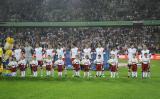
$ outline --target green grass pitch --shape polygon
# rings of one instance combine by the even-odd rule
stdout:
[[[122,66],[119,70],[119,72],[120,78],[112,79],[109,78],[109,71],[105,72],[106,78],[92,78],[88,79],[80,78],[71,78],[72,72],[73,71],[69,71],[68,74],[69,76],[66,78],[58,79],[57,77],[53,78],[49,78],[45,77],[41,78],[40,77],[36,78],[28,77],[24,79],[20,78],[8,78],[0,77],[0,99],[159,99],[160,95],[160,61],[152,61],[151,72],[151,78],[149,79],[141,79],[141,71],[139,67],[138,72],[138,78],[136,79],[131,78],[127,78],[127,68]],[[92,74],[95,75],[95,71],[92,71]]]

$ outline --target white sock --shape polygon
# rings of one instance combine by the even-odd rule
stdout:
[[[147,72],[147,77],[151,78],[150,77],[151,73],[149,72]]]
[[[37,77],[37,71],[35,71],[35,77]]]
[[[73,75],[75,76],[76,75],[76,71],[74,69],[73,71]]]
[[[103,75],[102,74],[102,71],[99,71],[99,76]]]
[[[131,72],[128,72],[128,76],[132,75],[131,74]]]
[[[60,76],[62,77],[62,72],[60,72]]]
[[[145,77],[145,73],[143,71],[142,73],[142,77],[144,78]]]
[[[87,76],[89,77],[90,76],[90,72],[87,72]]]
[[[79,71],[77,72],[78,76],[80,76],[80,72]]]
[[[52,72],[53,78],[54,76],[54,70],[53,68]]]
[[[132,72],[132,77],[134,77],[134,72]]]
[[[119,77],[119,73],[117,72],[116,71],[116,76]]]
[[[96,73],[96,76],[100,76],[98,74],[98,70]]]
[[[43,69],[41,69],[41,76],[43,76]]]
[[[58,76],[60,76],[60,72],[58,72]]]
[[[137,77],[137,72],[135,72],[135,77]]]
[[[116,72],[113,72],[113,78],[115,78]]]
[[[148,74],[146,71],[145,74],[146,79]]]
[[[86,72],[84,72],[84,77],[86,77]]]
[[[51,75],[51,71],[47,71],[49,72],[49,75]]]
[[[110,73],[110,77],[112,78],[113,77],[113,73],[111,71]]]
[[[25,78],[25,71],[23,71],[24,75]]]

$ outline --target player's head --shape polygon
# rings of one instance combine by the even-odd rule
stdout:
[[[114,59],[115,57],[115,55],[113,54],[111,54],[111,58]]]
[[[48,59],[51,59],[52,58],[51,55],[48,55]]]
[[[36,56],[33,56],[32,59],[35,60],[36,60]]]
[[[48,49],[51,49],[51,45],[49,43],[48,45]]]
[[[79,55],[76,55],[76,59],[79,59]]]
[[[132,43],[131,48],[134,48],[134,45]]]
[[[39,46],[38,42],[36,45],[36,48],[40,47]]]
[[[133,58],[137,57],[136,56],[136,54],[133,54]]]
[[[72,44],[72,48],[76,47],[76,45],[74,44]]]
[[[62,58],[61,54],[59,57],[60,61]]]
[[[87,44],[86,43],[85,48],[88,48],[90,46]]]
[[[29,43],[27,42],[26,41],[25,46],[29,46]]]
[[[113,47],[112,50],[116,50],[116,47]]]
[[[147,50],[147,46],[145,45],[143,45],[143,49],[146,50]]]
[[[147,59],[148,55],[147,52],[146,54],[145,52],[144,55]]]
[[[89,56],[87,55],[84,57],[87,59],[89,59]]]
[[[20,48],[20,45],[18,44],[16,44],[16,49]]]
[[[100,53],[98,56],[98,59],[102,58],[101,57]]]
[[[14,57],[12,57],[12,61],[16,61],[16,58]]]
[[[99,49],[101,46],[99,43],[98,45]]]

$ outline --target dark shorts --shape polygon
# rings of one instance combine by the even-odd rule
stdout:
[[[132,71],[135,72],[137,71],[137,64],[132,64]]]
[[[104,65],[101,64],[97,64],[96,67],[96,71],[102,71],[102,66]]]

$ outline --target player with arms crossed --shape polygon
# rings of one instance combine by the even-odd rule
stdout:
[[[48,48],[46,50],[46,55],[47,57],[50,56],[52,60],[52,65],[53,67],[54,62],[54,58],[55,54],[54,49],[50,46],[52,45],[48,45]],[[52,66],[51,70],[51,75],[55,76],[54,75],[54,69]]]
[[[38,73],[37,72],[38,67],[38,63],[35,56],[34,55],[31,61],[30,60],[30,64],[32,71],[33,77],[37,77]]]
[[[101,59],[103,60],[104,63],[104,48],[100,46],[102,45],[98,44],[98,47],[96,49],[96,59],[98,59],[98,55],[101,55]],[[104,77],[104,65],[101,66],[103,66],[102,71],[102,77]]]
[[[80,60],[78,55],[76,55],[76,58],[72,61],[73,67],[74,71],[75,69],[74,77],[80,77]]]
[[[76,57],[77,54],[78,56],[79,50],[73,43],[71,50],[71,62],[73,62],[73,61]],[[76,71],[73,69],[73,76],[74,76]],[[72,63],[72,65],[73,65],[73,64]]]
[[[26,65],[26,61],[24,57],[22,57],[18,63],[18,64],[20,71],[21,77],[25,77],[26,75],[26,70],[27,66]]]
[[[103,61],[100,54],[99,56],[98,54],[98,58],[93,62],[96,64],[96,77],[101,77],[102,75],[103,62]]]
[[[131,70],[132,64],[131,59],[132,61],[133,56],[137,54],[137,49],[133,47],[135,46],[133,45],[131,45],[130,49],[129,47],[127,51],[128,57],[128,79],[131,75]]]
[[[138,60],[136,57],[136,54],[133,54],[133,58],[131,60],[131,64],[132,76],[133,78],[137,78],[137,70],[138,66],[137,68]]]
[[[43,48],[41,47],[37,44],[36,45],[35,52],[36,60],[38,61],[38,65],[40,68],[40,73],[42,77],[43,75]]]
[[[63,62],[62,56],[59,56],[59,58],[56,62],[55,60],[55,64],[57,67],[58,73],[58,77],[61,78],[63,74],[62,73],[65,67],[64,64],[64,60]]]
[[[150,59],[151,58],[151,53],[150,53],[150,50],[148,50],[146,45],[143,46],[143,50],[141,51],[141,57],[139,57],[143,59],[143,58],[146,58],[146,57]],[[149,63],[148,70],[147,70],[148,73],[147,74],[148,77],[150,77],[151,73],[150,73],[150,64]],[[142,73],[142,75],[144,74]],[[145,55],[145,54],[147,54]],[[146,55],[148,55],[146,56]]]
[[[85,77],[89,78],[90,77],[90,73],[89,72],[91,63],[88,56],[84,56],[86,57],[82,60],[81,64],[82,63],[84,67],[84,79]]]
[[[109,69],[110,67],[110,76],[111,78],[115,78],[117,76],[118,77],[120,76],[116,75],[117,73],[116,74],[118,66],[117,63],[118,65],[118,60],[116,59],[114,54],[112,54],[110,60],[109,58],[108,62],[110,66]]]
[[[61,57],[64,62],[65,65],[65,57],[66,51],[65,47],[63,47],[60,45],[59,45],[56,51],[57,56],[58,54],[58,59]],[[65,68],[64,74],[65,72],[65,76],[67,76],[67,69],[66,71],[67,68],[65,66],[64,70]]]
[[[148,71],[150,67],[150,58],[148,57],[148,53],[146,53],[145,52],[144,57],[141,58],[142,66],[142,78],[146,78],[151,76],[150,75]]]
[[[119,50],[116,49],[116,47],[113,47],[111,51],[110,50],[110,55],[114,55],[116,60],[118,61],[118,57]],[[116,74],[117,78],[119,76],[118,71],[118,62],[117,63],[117,67],[116,71],[117,70]]]
[[[49,76],[51,75],[51,73],[53,65],[53,60],[51,56],[49,54],[46,60],[45,59],[46,65],[46,75]]]

